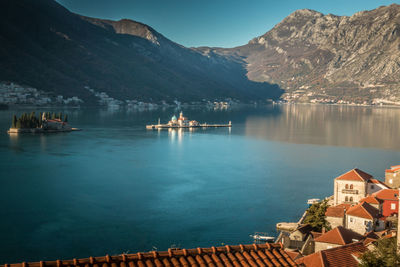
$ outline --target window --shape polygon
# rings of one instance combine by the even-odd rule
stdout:
[[[353,222],[353,218],[351,216],[350,218],[350,222]]]
[[[346,184],[345,187],[345,189],[348,189],[348,184]]]
[[[345,197],[345,202],[348,202],[348,196]]]
[[[368,226],[368,221],[365,220],[364,223],[365,226]]]
[[[353,202],[353,197],[350,197],[350,202]]]
[[[373,189],[374,189],[374,185],[371,185],[370,188]]]
[[[395,210],[396,208],[396,204],[395,203],[391,203],[391,210]]]
[[[353,189],[353,185],[351,183],[350,188],[351,189]]]

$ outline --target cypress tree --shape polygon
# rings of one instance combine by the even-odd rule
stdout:
[[[14,115],[12,121],[12,126],[10,127],[15,128],[16,128],[17,122],[17,118],[15,114]]]
[[[68,122],[68,117],[66,113],[64,116],[64,122]]]
[[[60,113],[62,112],[58,113],[58,119],[62,120],[62,113]]]
[[[32,128],[36,127],[36,119],[35,112],[31,112],[29,120],[29,127]]]
[[[22,128],[21,120],[19,118],[16,123],[16,128],[18,128],[18,129]]]
[[[43,115],[41,111],[39,114],[38,123],[38,127],[42,127],[42,117]]]
[[[54,113],[52,113],[51,118],[52,120],[56,119],[56,114]]]

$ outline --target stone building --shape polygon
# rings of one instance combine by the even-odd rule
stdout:
[[[400,186],[400,165],[395,165],[397,166],[391,166],[391,168],[386,170],[385,171],[385,184],[389,186],[391,188],[399,188]]]
[[[358,169],[352,169],[346,173],[336,178],[334,182],[334,205],[337,205],[345,203],[348,204],[355,204],[359,202],[363,198],[367,196],[368,183],[373,177],[369,174]]]
[[[340,226],[345,226],[345,217],[346,211],[350,208],[351,204],[347,204],[343,203],[345,204],[340,204],[336,206],[332,206],[328,207],[325,214],[326,218],[326,220],[330,225],[332,229],[337,227]]]
[[[346,215],[346,223],[345,227],[354,231],[360,234],[364,234],[371,231],[380,231],[384,229],[385,225],[384,221],[379,220],[380,215],[378,210],[369,204],[365,202],[356,205],[351,207],[347,210]]]

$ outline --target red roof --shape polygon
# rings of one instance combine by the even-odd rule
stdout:
[[[343,218],[345,214],[345,211],[349,209],[351,205],[343,203],[336,206],[331,206],[327,208],[325,215],[328,217],[332,217]]]
[[[354,240],[360,241],[363,237],[363,236],[349,229],[347,229],[341,226],[339,226],[335,228],[320,236],[314,240],[316,242],[329,243],[331,244],[344,245],[355,242]]]
[[[383,201],[379,199],[374,196],[368,196],[364,198],[359,201],[360,203],[365,202],[369,204],[381,204],[382,202]]]
[[[383,189],[373,194],[376,198],[383,200],[388,200],[397,201],[398,199],[399,194],[399,190],[397,189]]]
[[[369,204],[365,202],[363,202],[348,209],[346,213],[348,215],[368,219],[374,220],[373,219],[378,217],[379,213],[379,211],[375,208],[373,207]]]
[[[216,247],[191,249],[171,249],[161,252],[154,251],[145,253],[125,254],[115,256],[93,257],[82,259],[49,261],[30,263],[21,263],[8,265],[8,267],[43,267],[58,267],[63,266],[74,267],[85,266],[90,267],[94,266],[131,267],[202,267],[210,266],[215,267],[237,267],[244,266],[248,267],[255,266],[298,266],[283,249],[281,244],[266,244],[258,244]]]
[[[363,254],[367,249],[361,241],[354,243],[330,249],[324,250],[318,252],[296,260],[296,263],[300,265],[302,264],[308,267],[358,267],[358,262],[354,256]]]
[[[366,181],[370,180],[373,176],[356,168],[357,169],[353,169],[340,176],[335,179],[337,180],[342,180],[361,181]]]
[[[303,257],[303,255],[297,250],[293,250],[295,251],[291,250],[285,249],[285,251],[290,257],[293,261],[294,261],[299,258]]]
[[[391,173],[396,172],[400,170],[400,165],[394,165],[396,166],[391,166],[391,168],[390,169],[386,169],[385,172],[387,172]]]

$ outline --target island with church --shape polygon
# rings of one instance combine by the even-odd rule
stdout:
[[[152,130],[155,129],[159,129],[180,128],[196,128],[223,127],[232,127],[232,124],[230,120],[228,124],[214,124],[200,123],[195,120],[190,120],[186,117],[183,116],[183,112],[180,112],[180,115],[178,119],[174,114],[170,121],[166,124],[162,124],[160,123],[160,119],[158,120],[158,124],[146,125],[146,129]]]
[[[72,128],[68,123],[68,116],[61,113],[41,112],[36,116],[35,112],[29,113],[24,113],[18,118],[15,114],[12,120],[12,124],[10,128],[7,132],[10,134],[27,133],[49,133],[64,132],[77,131],[81,129],[76,128]]]

